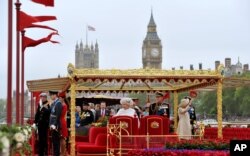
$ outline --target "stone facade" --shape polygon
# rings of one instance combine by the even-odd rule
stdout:
[[[82,42],[82,40],[79,45],[77,42],[75,49],[75,67],[78,68],[99,68],[99,49],[97,41],[95,44],[95,47],[92,43],[90,46],[87,44],[84,46]]]
[[[143,42],[142,49],[142,58],[143,68],[151,68],[162,69],[162,46],[160,38],[158,36],[156,28],[157,27],[154,20],[152,11],[149,23],[147,29],[147,33],[145,38]]]

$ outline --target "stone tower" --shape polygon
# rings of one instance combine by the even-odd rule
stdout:
[[[151,68],[162,69],[162,46],[160,38],[158,36],[156,28],[157,27],[154,20],[152,11],[151,10],[151,15],[149,23],[147,27],[147,33],[145,38],[143,42],[142,49],[142,56],[143,68]]]
[[[86,43],[85,48],[82,42],[81,40],[79,47],[78,43],[76,44],[75,51],[75,67],[78,68],[99,68],[99,49],[97,41],[96,42],[94,47],[93,42],[90,46],[87,44]]]

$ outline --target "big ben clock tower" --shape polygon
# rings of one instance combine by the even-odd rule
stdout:
[[[159,38],[157,33],[156,26],[155,22],[154,21],[153,14],[151,11],[151,15],[149,23],[147,29],[147,34],[143,42],[142,51],[142,56],[143,68],[151,68],[162,69],[162,47],[160,38]]]

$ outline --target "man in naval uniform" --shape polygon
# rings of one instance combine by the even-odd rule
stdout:
[[[163,102],[164,100],[163,93],[159,92],[156,92],[156,102],[151,104],[150,103],[149,111],[149,115],[158,115],[166,117],[168,117],[169,119],[170,115],[170,111],[169,104],[167,104]]]
[[[94,123],[94,117],[93,112],[88,109],[89,105],[88,103],[83,103],[82,108],[83,110],[80,116],[81,120],[80,124],[81,126],[85,126],[91,124],[93,121]]]
[[[49,92],[51,99],[54,102],[51,105],[50,125],[50,128],[52,137],[53,151],[53,155],[55,156],[59,156],[60,154],[60,122],[60,118],[62,110],[62,104],[59,99],[58,96],[58,91],[49,91]]]
[[[195,133],[195,127],[196,117],[195,108],[192,104],[193,99],[189,96],[186,96],[185,99],[189,99],[189,103],[190,103],[189,107],[190,107],[188,111],[190,118],[190,122],[192,130],[192,135],[196,134]]]
[[[39,156],[43,156],[48,155],[48,145],[47,147],[48,139],[48,132],[49,126],[50,112],[50,108],[49,103],[47,100],[47,94],[45,93],[41,93],[40,96],[40,102],[39,102],[37,110],[35,116],[35,120],[33,126],[38,128],[38,136]]]

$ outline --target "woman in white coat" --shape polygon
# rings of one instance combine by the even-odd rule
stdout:
[[[128,116],[135,117],[137,116],[135,110],[132,108],[131,107],[133,104],[133,100],[130,98],[123,98],[120,100],[121,106],[123,108],[119,109],[119,110],[115,116]]]
[[[138,127],[140,126],[140,122],[136,112],[135,109],[131,108],[133,105],[133,100],[130,98],[123,98],[120,100],[121,106],[123,108],[119,109],[119,110],[115,116],[129,116],[133,117],[138,118]]]
[[[178,114],[179,120],[178,124],[177,133],[179,137],[179,139],[187,139],[187,140],[191,139],[191,130],[190,119],[188,111],[190,107],[189,108],[190,100],[188,99],[182,99],[180,105],[179,103]]]

